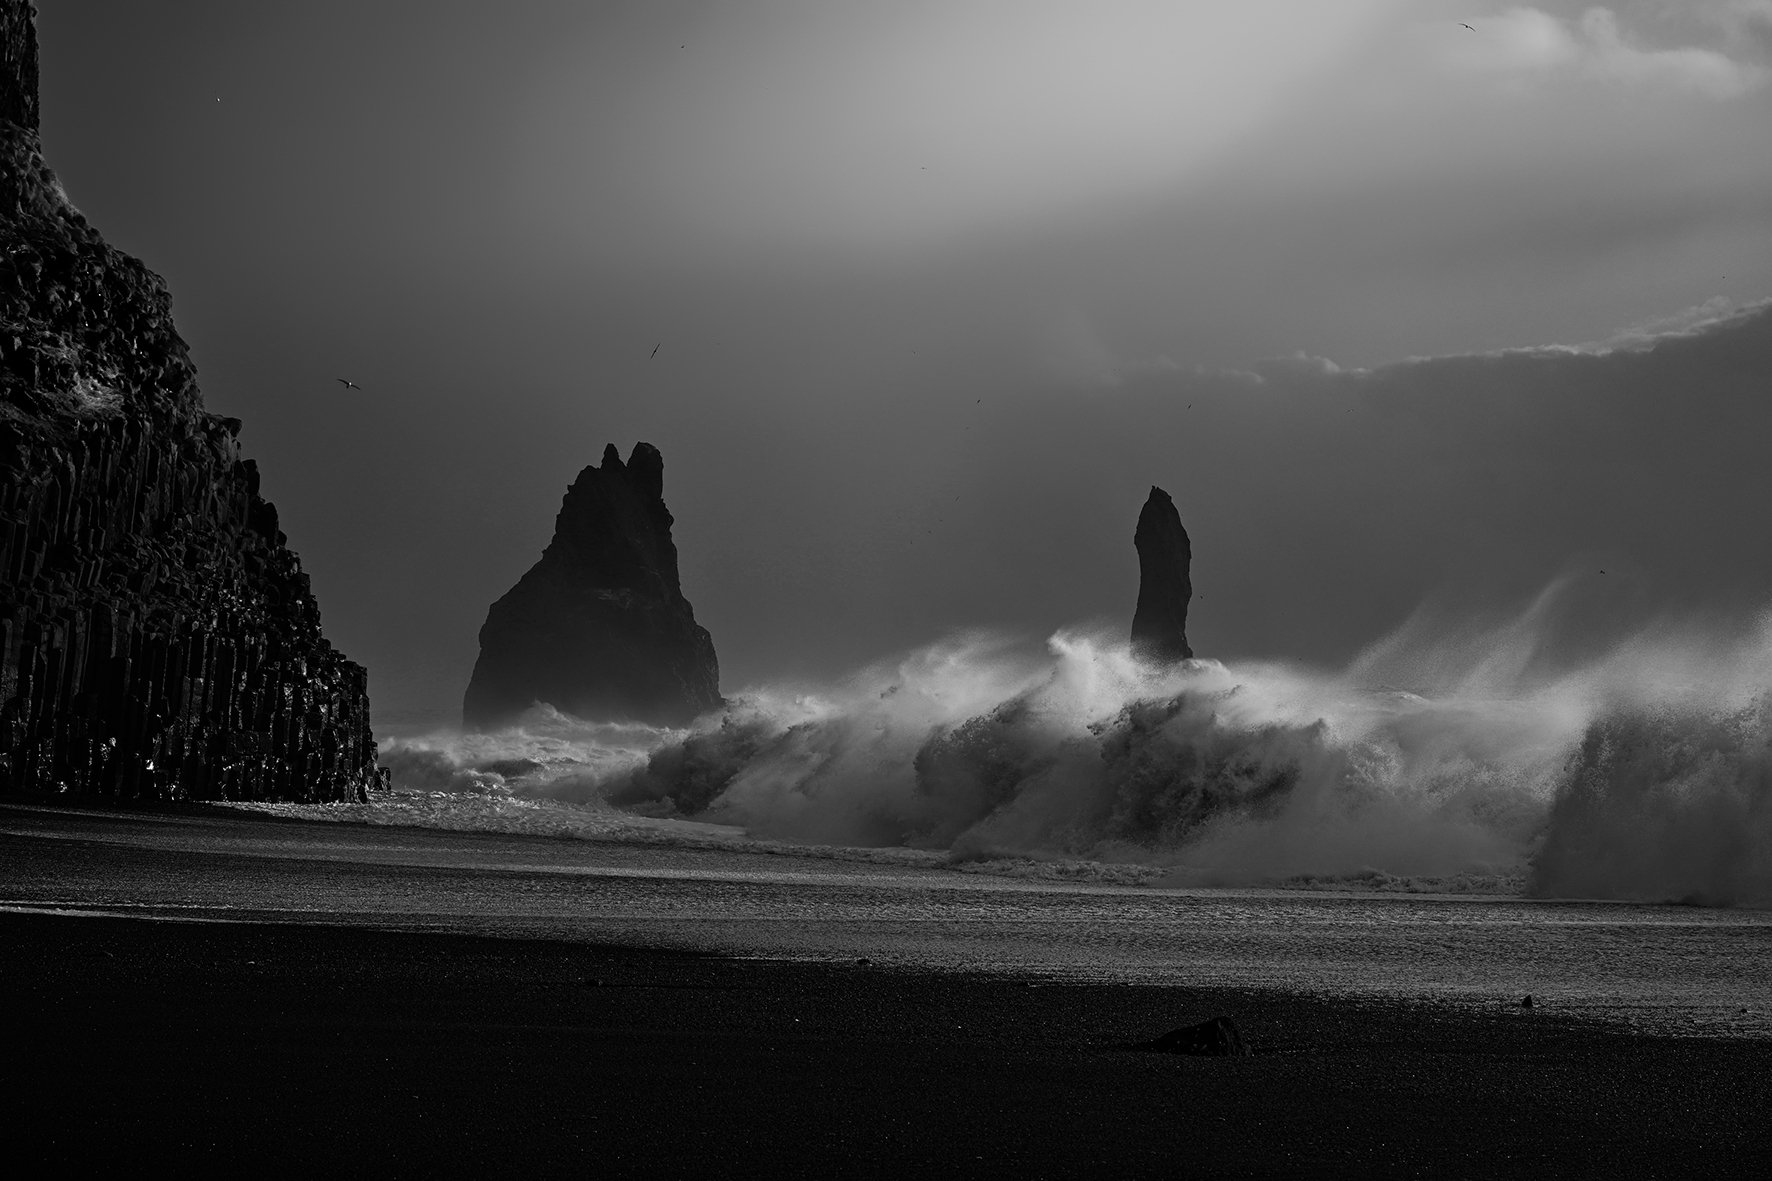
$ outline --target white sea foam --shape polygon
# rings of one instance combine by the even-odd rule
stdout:
[[[985,872],[1190,885],[1328,886],[1772,904],[1772,624],[1733,629],[1651,628],[1580,660],[1556,657],[1554,640],[1569,597],[1559,582],[1512,619],[1452,627],[1424,612],[1337,673],[1270,662],[1197,660],[1162,669],[1139,663],[1120,642],[1078,632],[1054,635],[1043,654],[987,634],[959,635],[813,690],[754,689],[686,731],[583,723],[543,708],[497,735],[438,733],[387,741],[382,756],[407,798],[472,799],[488,820],[525,806],[583,813],[587,830],[647,826],[648,839],[709,839],[710,830],[805,848],[914,852]],[[688,817],[727,828],[699,831],[659,823]]]

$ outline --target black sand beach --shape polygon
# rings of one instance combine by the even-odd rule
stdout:
[[[15,1160],[47,1173],[105,1167],[471,1174],[594,1170],[601,1175],[1093,1175],[1674,1176],[1754,1174],[1772,1145],[1765,1118],[1772,1045],[1609,1035],[1546,1016],[1504,1012],[1482,1020],[1414,1007],[1182,988],[1062,985],[843,966],[751,961],[566,943],[288,925],[190,923],[4,914],[7,1077]],[[1186,1059],[1124,1048],[1177,1024],[1216,1013],[1233,1014],[1256,1052],[1248,1058]]]
[[[595,1171],[601,1175],[1297,1175],[1301,1176],[1756,1175],[1771,1151],[1772,1043],[1760,1038],[1643,1037],[1572,1019],[1549,1008],[1455,1006],[1275,990],[1065,982],[1033,974],[922,971],[887,963],[739,958],[579,940],[467,935],[434,917],[421,924],[338,915],[223,922],[58,914],[30,875],[52,858],[125,872],[141,851],[18,835],[25,821],[86,823],[79,818],[9,810],[3,848],[9,899],[38,894],[0,917],[11,1158],[40,1173],[124,1167],[396,1174]],[[1223,1013],[1234,1017],[1254,1053],[1246,1058],[1180,1058],[1129,1048],[1184,1023]],[[244,871],[235,855],[185,854],[174,874],[194,880]],[[281,862],[290,887],[340,873],[337,863]],[[299,825],[299,833],[361,839],[360,827]],[[253,833],[280,826],[223,819],[216,831]],[[118,833],[154,827],[156,820],[116,820]]]

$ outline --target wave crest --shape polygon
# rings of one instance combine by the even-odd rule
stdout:
[[[1138,662],[1122,643],[1073,632],[1053,636],[1043,654],[985,634],[960,635],[808,693],[758,689],[686,731],[597,727],[551,714],[505,735],[384,747],[398,780],[608,803],[653,816],[696,817],[777,841],[945,851],[955,862],[1123,865],[1172,885],[1291,885],[1527,891],[1540,894],[1772,904],[1772,627],[1707,637],[1663,629],[1561,666],[1547,656],[1560,589],[1554,587],[1517,617],[1488,627],[1435,632],[1418,617],[1337,674],[1272,663],[1193,660],[1160,669]]]
[[[1709,905],[1772,904],[1772,695],[1764,695],[1741,709],[1707,712],[1688,709],[1634,710],[1598,719],[1590,725],[1569,762],[1562,787],[1550,813],[1547,835],[1535,861],[1534,891],[1543,895],[1672,899]]]

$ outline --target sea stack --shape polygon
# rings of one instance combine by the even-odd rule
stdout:
[[[551,541],[538,562],[491,608],[479,635],[481,649],[464,699],[464,723],[485,729],[508,723],[539,701],[583,719],[637,721],[660,725],[679,725],[720,706],[717,659],[710,634],[698,624],[680,586],[677,553],[670,531],[674,521],[662,498],[663,460],[657,448],[641,441],[624,464],[613,444],[606,446],[600,466],[586,466],[566,492]]]
[[[321,801],[359,799],[380,783],[363,668],[335,651],[321,633],[319,610],[273,506],[260,497],[258,469],[239,454],[240,421],[206,413],[185,344],[173,326],[166,284],[135,259],[112,248],[71,204],[39,152],[36,42],[32,6],[24,0],[0,0],[0,793],[96,796],[119,800],[254,799]]]
[[[1140,566],[1140,588],[1131,631],[1131,646],[1135,655],[1152,662],[1169,663],[1193,657],[1186,635],[1186,621],[1192,591],[1190,578],[1191,544],[1170,494],[1153,486],[1140,514],[1134,539]]]

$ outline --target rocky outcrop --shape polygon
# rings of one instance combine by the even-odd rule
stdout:
[[[553,537],[539,561],[491,608],[479,635],[481,648],[464,701],[464,722],[482,728],[506,723],[539,701],[581,718],[680,724],[721,705],[716,654],[709,633],[697,624],[680,586],[676,548],[670,535],[674,519],[662,500],[663,460],[656,447],[641,442],[624,465],[613,444],[606,447],[600,466],[586,466],[565,494]]]
[[[1140,588],[1131,631],[1131,643],[1134,653],[1147,660],[1165,663],[1191,658],[1193,653],[1186,636],[1187,613],[1192,593],[1190,577],[1191,543],[1170,495],[1154,485],[1140,514],[1135,533],[1135,543],[1140,565]]]
[[[1146,1044],[1145,1048],[1158,1052],[1198,1056],[1247,1056],[1251,1053],[1235,1023],[1227,1016],[1217,1016],[1206,1021],[1173,1030]]]
[[[124,800],[211,799],[332,800],[358,798],[380,782],[363,669],[337,653],[321,634],[318,608],[271,505],[260,497],[257,468],[238,451],[239,422],[205,412],[185,345],[173,327],[165,283],[136,260],[112,249],[71,204],[41,158],[37,134],[36,54],[31,7],[20,0],[0,0],[0,792],[88,794]]]
[[[0,121],[34,133],[39,126],[38,63],[33,6],[19,0],[5,0],[0,5]]]

